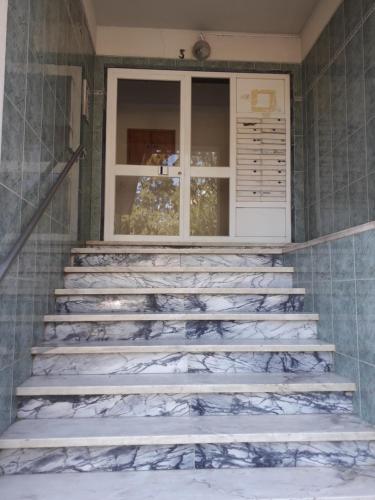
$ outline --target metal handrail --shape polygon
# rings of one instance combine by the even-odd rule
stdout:
[[[80,145],[72,155],[70,159],[66,164],[64,168],[48,192],[48,193],[44,199],[39,205],[33,216],[25,229],[14,243],[11,249],[0,265],[0,282],[4,278],[12,264],[19,254],[41,218],[56,192],[73,166],[85,153],[85,149],[83,145]]]

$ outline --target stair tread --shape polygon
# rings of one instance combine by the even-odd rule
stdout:
[[[200,312],[174,313],[92,313],[70,314],[53,314],[44,316],[44,321],[55,322],[97,321],[119,321],[123,320],[144,321],[188,320],[195,321],[209,320],[224,321],[236,320],[251,321],[311,321],[318,321],[319,315],[315,313],[246,313],[235,311],[237,312],[230,312],[220,313],[216,312],[204,313]]]
[[[375,427],[360,420],[357,416],[351,415],[230,415],[232,416],[154,417],[127,417],[126,421],[118,418],[39,419],[29,420],[21,420],[11,425],[0,437],[0,448],[6,449],[13,448],[87,446],[166,445],[214,443],[255,442],[261,443],[290,442],[351,441],[375,440]]]
[[[55,289],[55,295],[119,295],[168,294],[179,294],[183,295],[198,294],[221,295],[231,294],[238,295],[302,295],[306,293],[306,288],[300,288],[219,288],[175,288],[169,287],[158,288],[147,288],[77,288]]]
[[[118,500],[122,499],[143,500],[175,500],[177,491],[179,500],[321,500],[375,500],[375,467],[366,466],[346,469],[331,467],[271,468],[241,469],[148,471],[94,472],[87,474],[68,473],[60,474],[43,474],[7,476],[0,477],[0,490],[6,500],[26,500],[32,498],[36,500],[67,500],[81,500],[85,499],[96,500]]]
[[[315,339],[299,340],[301,339],[292,340],[262,340],[250,339],[246,341],[234,339],[220,340],[214,342],[210,342],[204,339],[155,339],[156,340],[124,342],[119,341],[101,342],[90,343],[90,345],[84,344],[69,345],[65,343],[45,343],[39,346],[32,348],[32,354],[39,354],[50,355],[59,354],[96,354],[158,352],[269,352],[333,352],[336,347],[332,344]]]
[[[229,393],[240,392],[245,393],[258,392],[301,392],[322,391],[326,392],[339,391],[351,392],[356,390],[355,384],[340,376],[333,373],[315,374],[268,373],[256,374],[249,373],[241,374],[185,373],[174,373],[172,374],[136,374],[114,375],[84,375],[32,376],[17,388],[17,396],[52,395],[119,394],[196,393]]]
[[[64,273],[254,273],[258,274],[269,273],[294,273],[294,267],[287,267],[277,266],[273,267],[267,266],[206,266],[182,266],[167,266],[163,267],[149,266],[85,266],[77,267],[64,267]]]

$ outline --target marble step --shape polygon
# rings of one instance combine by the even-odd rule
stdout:
[[[176,500],[176,491],[180,500],[375,500],[375,466],[345,468],[341,467],[260,468],[254,469],[187,470],[108,472],[81,474],[74,473],[12,476],[0,476],[0,489],[6,500],[28,500],[32,498],[36,500],[89,500]]]
[[[203,416],[220,415],[295,414],[343,414],[352,412],[352,395],[356,385],[332,373],[325,374],[261,374],[203,374],[145,375],[47,376],[34,376],[18,388],[18,418],[24,419],[105,417],[180,416],[198,415]]]
[[[128,418],[125,427],[120,419],[53,419],[15,422],[0,438],[0,471],[5,474],[50,472],[164,469],[203,469],[275,467],[334,466],[375,466],[375,427],[364,423],[355,415],[260,415],[262,416],[188,417],[177,418],[169,417],[147,419],[147,424],[144,418]]]
[[[224,312],[228,311],[251,312],[303,312],[305,289],[271,288],[246,289],[226,288],[197,288],[191,289],[187,288],[156,288],[104,289],[93,288],[83,289],[56,289],[56,312],[61,313],[125,312],[184,312],[188,311],[195,312]]]
[[[213,287],[219,288],[258,287],[262,288],[269,287],[292,287],[292,278],[294,269],[290,267],[230,267],[220,266],[176,267],[162,267],[154,268],[150,266],[139,267],[98,266],[94,267],[65,267],[64,288],[120,288],[168,287],[177,288],[200,287],[204,288]]]
[[[181,338],[192,339],[203,338],[208,340],[227,339],[308,339],[315,338],[317,334],[317,322],[319,318],[318,314],[295,313],[203,313],[143,313],[119,314],[110,313],[104,314],[58,314],[45,316],[45,340],[60,342],[106,342],[110,340],[124,341],[145,340],[160,338]]]
[[[274,267],[282,265],[282,259],[280,255],[276,254],[259,254],[252,251],[240,250],[236,254],[235,249],[223,249],[219,252],[214,252],[210,249],[149,249],[145,248],[141,249],[127,249],[110,247],[102,250],[93,248],[73,249],[71,256],[71,264],[78,267],[93,266],[199,266],[264,266]]]
[[[134,345],[125,344],[106,346],[105,351],[98,345],[87,347],[78,345],[73,347],[65,346],[33,348],[33,375],[72,375],[146,373],[284,373],[322,373],[332,371],[334,346],[317,341],[308,343],[298,341],[293,344],[284,342],[278,343],[273,342],[241,344],[236,341],[227,343],[211,344],[204,343],[178,342],[174,345],[151,341]]]

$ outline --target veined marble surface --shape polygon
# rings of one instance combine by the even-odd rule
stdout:
[[[263,295],[253,294],[243,295],[225,294],[221,295],[199,294],[177,295],[169,294],[158,294],[150,292],[150,294],[134,295],[103,295],[57,296],[56,301],[56,312],[61,313],[75,313],[116,312],[194,312],[297,312],[303,312],[304,295],[286,294]]]
[[[298,339],[302,340],[316,338],[317,334],[317,323],[313,321],[284,321],[280,320],[244,321],[179,321],[127,321],[105,322],[79,322],[75,323],[61,322],[50,322],[45,325],[45,341],[70,342],[91,342],[117,340],[126,341],[154,339],[164,337],[193,339],[197,338],[214,339]]]
[[[292,287],[292,273],[282,273],[266,272],[244,272],[185,272],[181,273],[177,272],[159,273],[156,271],[152,273],[132,272],[105,273],[83,272],[66,273],[64,282],[66,288],[93,288],[97,287],[101,288],[122,287],[130,288],[145,287],[206,287],[229,287],[233,288],[240,287]]]
[[[296,352],[292,353],[284,352],[241,352],[182,353],[177,352],[173,353],[138,353],[96,354],[40,355],[34,356],[33,367],[33,375],[41,375],[110,374],[141,373],[180,373],[197,372],[220,373],[276,373],[280,372],[303,373],[328,372],[332,370],[333,362],[332,353],[324,352]]]
[[[276,467],[340,467],[375,466],[375,443],[351,442],[293,443],[240,443],[220,445],[210,444],[200,445],[144,446],[85,447],[0,450],[0,474],[30,474],[52,472],[80,472],[103,471],[201,469]]]
[[[84,254],[74,255],[73,261],[75,266],[81,267],[86,266],[133,266],[135,265],[144,266],[148,265],[157,267],[162,266],[196,266],[200,265],[207,266],[281,266],[283,261],[279,255],[257,255],[235,254],[218,255],[202,254],[147,254],[114,254],[102,253],[98,252],[97,254]]]
[[[269,414],[283,415],[290,414],[344,414],[351,413],[353,409],[352,396],[349,392],[337,392],[263,393],[246,393],[228,394],[224,393],[206,394],[136,394],[126,395],[68,396],[18,397],[18,418],[23,419],[106,417],[115,417],[194,416],[250,415]]]
[[[147,471],[111,473],[33,475],[17,476],[4,476],[0,478],[0,490],[7,500],[67,500],[82,500],[86,499],[95,500],[176,500],[176,491],[180,500],[276,500],[371,500],[375,500],[375,468],[369,467],[347,469],[335,467],[304,467],[302,468],[283,468],[199,470]]]
[[[215,468],[213,469],[247,467],[292,467],[321,466],[340,467],[371,466],[375,465],[375,442],[348,441],[340,442],[286,443],[237,443],[229,445],[207,444],[195,446],[195,467],[200,469]]]
[[[135,446],[95,447],[50,448],[8,450],[0,450],[0,474],[17,474],[63,472],[120,471],[129,470],[157,470],[180,469],[194,469],[194,445],[181,445],[179,446]]]

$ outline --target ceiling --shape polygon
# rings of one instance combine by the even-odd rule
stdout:
[[[319,0],[135,0],[93,0],[97,24],[104,26],[155,28],[164,29],[180,29],[210,31],[218,31],[271,34],[299,34]]]

